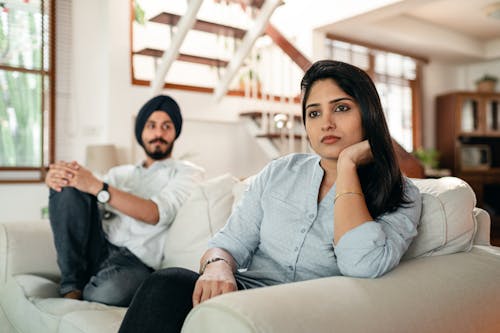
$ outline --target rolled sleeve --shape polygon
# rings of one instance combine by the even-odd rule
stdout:
[[[229,252],[236,261],[238,269],[247,268],[255,251],[259,245],[260,239],[260,229],[263,216],[263,212],[261,202],[261,198],[268,174],[268,168],[266,168],[260,173],[254,177],[249,187],[245,192],[229,218],[226,224],[209,242],[209,248],[221,248]]]
[[[149,198],[154,202],[155,202],[158,208],[159,218],[158,225],[170,225],[174,220],[178,211],[190,195],[195,185],[199,183],[203,178],[203,169],[197,167],[193,165],[184,165],[179,168],[175,176],[160,193]]]
[[[399,264],[401,258],[408,248],[411,242],[416,235],[421,212],[421,200],[420,191],[407,179],[405,188],[406,196],[410,202],[393,212],[384,214],[375,220],[364,223],[352,229],[342,236],[335,248],[338,266],[342,274],[348,276],[373,278],[381,276]]]

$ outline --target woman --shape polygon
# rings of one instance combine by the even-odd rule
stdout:
[[[337,275],[377,278],[395,267],[415,236],[421,209],[421,199],[417,188],[400,173],[378,95],[373,83],[366,73],[354,66],[341,62],[325,60],[314,63],[306,73],[301,83],[303,120],[310,143],[316,154],[293,154],[271,162],[254,179],[224,228],[215,235],[200,262],[200,274],[180,268],[171,268],[156,272],[143,285],[136,295],[124,319],[120,332],[179,332],[185,318],[192,307],[217,295],[238,290]]]

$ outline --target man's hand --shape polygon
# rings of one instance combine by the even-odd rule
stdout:
[[[102,186],[102,181],[101,181],[93,175],[91,171],[80,165],[74,162],[77,168],[74,170],[73,175],[69,181],[69,185],[72,186],[81,191],[95,195],[101,190]]]
[[[237,286],[235,278],[231,268],[229,264],[223,261],[218,261],[212,263],[206,267],[204,274],[200,276],[196,283],[193,295],[193,306],[196,306],[202,302],[218,295],[235,291],[237,290]]]
[[[56,191],[60,192],[63,187],[74,187],[81,191],[95,195],[102,188],[102,182],[98,179],[87,169],[80,165],[75,161],[70,162],[60,161],[50,165],[49,170],[45,179],[45,182],[48,186]]]
[[[347,147],[343,150],[341,152],[339,156],[338,164],[352,163],[356,166],[358,166],[369,163],[373,160],[373,157],[370,145],[367,139]]]
[[[75,161],[71,162],[59,161],[49,166],[49,170],[46,176],[45,181],[47,186],[59,192],[61,191],[63,187],[70,186],[70,182],[74,177],[76,171],[78,171],[79,166]]]

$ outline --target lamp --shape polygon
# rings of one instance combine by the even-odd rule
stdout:
[[[118,165],[117,153],[115,145],[111,144],[102,144],[100,145],[90,145],[86,147],[86,167],[100,176],[102,176],[112,167]]]

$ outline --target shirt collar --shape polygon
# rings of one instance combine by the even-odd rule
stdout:
[[[139,169],[148,170],[154,170],[161,167],[169,166],[175,163],[175,161],[172,157],[168,158],[167,159],[154,161],[148,168],[146,168],[143,166],[144,162],[144,160],[142,160],[136,163],[135,167]]]

